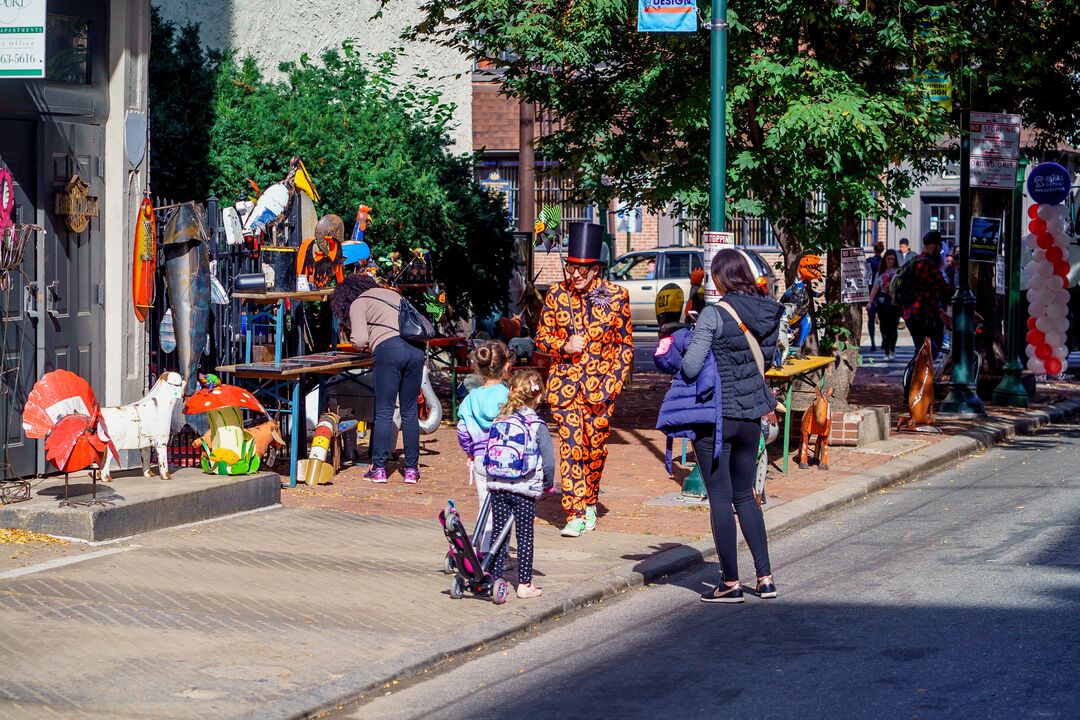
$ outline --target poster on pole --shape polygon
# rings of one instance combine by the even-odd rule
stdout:
[[[720,298],[719,293],[713,285],[710,270],[713,258],[718,251],[725,247],[734,247],[734,234],[729,232],[705,231],[703,239],[705,276],[704,289],[706,304],[716,304]]]
[[[1004,255],[998,255],[996,260],[995,273],[995,294],[1004,296],[1006,292],[1006,264]]]
[[[45,78],[45,48],[46,0],[13,0],[6,2],[0,2],[0,78]]]
[[[869,301],[869,290],[867,286],[866,275],[865,254],[862,248],[841,248],[841,302],[846,304],[865,303]]]
[[[992,218],[973,216],[971,220],[971,239],[969,256],[970,262],[991,263],[996,263],[1000,250],[1000,244],[1002,228],[1002,220],[998,218]]]
[[[696,0],[638,0],[638,13],[637,32],[684,32],[693,33],[698,31]]]

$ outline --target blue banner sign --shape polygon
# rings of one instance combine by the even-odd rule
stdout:
[[[696,0],[638,0],[639,6],[637,32],[696,32],[698,28]]]

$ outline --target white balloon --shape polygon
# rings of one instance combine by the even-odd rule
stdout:
[[[1027,362],[1027,368],[1032,374],[1039,375],[1045,374],[1045,368],[1043,362],[1037,358],[1033,357],[1030,357]]]
[[[1068,349],[1062,345],[1053,346],[1053,351],[1054,357],[1060,361],[1064,361],[1068,356]]]
[[[1055,304],[1047,306],[1045,315],[1051,318],[1059,318],[1064,319],[1067,317],[1068,311],[1067,306]]]
[[[1065,333],[1056,329],[1049,332],[1045,333],[1046,342],[1050,345],[1056,347],[1064,344],[1065,340]]]
[[[1067,256],[1071,240],[1070,236],[1063,232],[1062,233],[1054,236],[1054,241],[1056,246],[1065,251]]]
[[[1055,236],[1064,234],[1065,226],[1065,222],[1063,218],[1058,218],[1054,217],[1047,221],[1047,232]]]
[[[1024,239],[1024,243],[1025,247],[1029,250],[1034,250],[1038,247],[1037,242],[1037,236],[1032,233],[1028,233]]]
[[[1035,347],[1029,343],[1025,348],[1025,355],[1029,360],[1036,358],[1035,351]]]
[[[1068,368],[1068,363],[1067,359],[1063,359],[1061,362],[1062,369],[1060,374],[1064,374],[1065,372]]]
[[[1053,205],[1040,204],[1036,207],[1038,208],[1037,213],[1038,218],[1047,221],[1054,215]]]
[[[1050,206],[1049,215],[1051,219],[1058,220],[1064,223],[1068,218],[1068,207],[1062,204]]]
[[[1038,330],[1044,333],[1052,331],[1056,328],[1056,324],[1053,319],[1041,314],[1037,314],[1031,313],[1036,317],[1035,325]]]

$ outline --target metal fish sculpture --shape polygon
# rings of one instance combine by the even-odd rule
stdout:
[[[901,419],[897,426],[918,432],[942,432],[934,424],[933,354],[930,340],[927,337],[912,362],[910,376],[906,386],[909,414]]]
[[[190,202],[179,206],[168,221],[163,244],[165,282],[167,290],[181,374],[185,382],[185,394],[189,395],[196,390],[199,361],[207,341],[211,296],[210,264],[206,230],[199,212],[194,203]]]

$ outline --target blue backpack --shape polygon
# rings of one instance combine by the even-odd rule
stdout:
[[[484,461],[485,472],[488,477],[507,480],[521,479],[531,476],[540,465],[540,454],[538,446],[530,431],[529,422],[520,412],[498,420],[490,427],[487,449]]]

